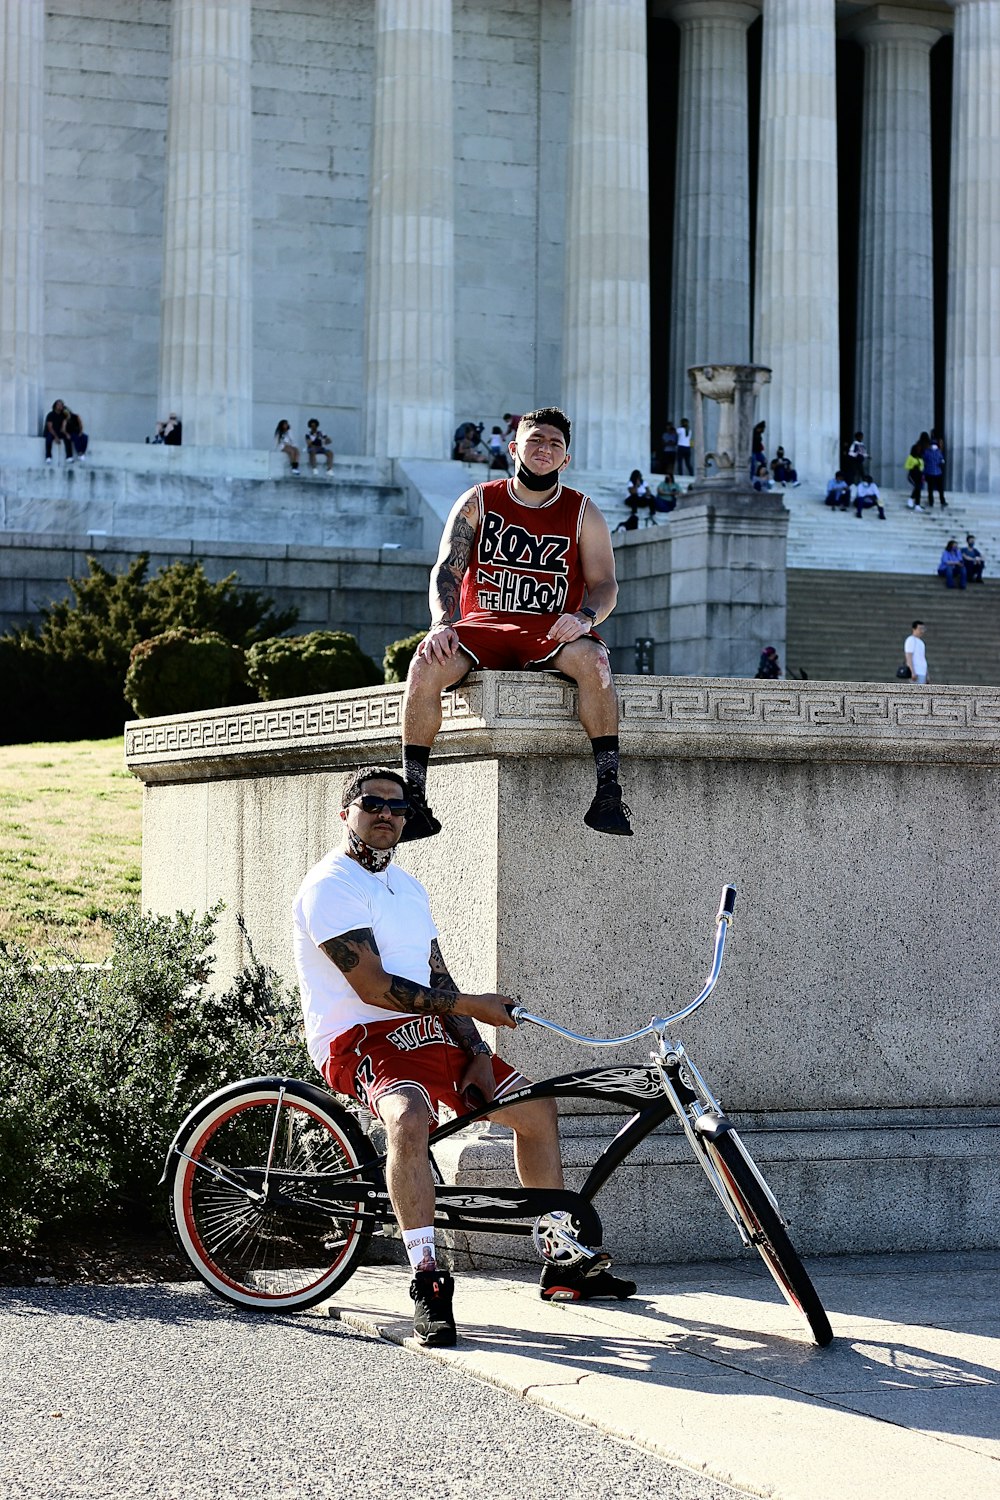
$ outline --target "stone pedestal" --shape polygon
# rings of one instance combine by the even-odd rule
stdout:
[[[465,987],[506,992],[553,1021],[602,1036],[633,1029],[697,993],[708,964],[720,886],[732,880],[740,894],[722,981],[709,1004],[680,1028],[681,1037],[772,1176],[805,1252],[997,1244],[1000,1055],[993,1044],[1000,942],[990,881],[1000,829],[994,790],[1000,755],[1000,690],[620,677],[624,788],[634,810],[635,838],[609,839],[583,827],[593,774],[588,742],[576,719],[573,687],[553,676],[484,673],[447,697],[428,786],[442,834],[400,849],[399,862],[428,885],[448,966]],[[290,902],[305,870],[338,839],[341,773],[366,762],[398,759],[401,688],[382,688],[127,725],[126,762],[144,781],[143,900],[148,909],[201,911],[224,900],[217,957],[221,980],[241,958],[235,914],[244,914],[259,957],[291,973]],[[737,1241],[673,1135],[664,1132],[597,1200],[619,1258],[662,1259],[737,1251]],[[502,1034],[502,1052],[534,1076],[634,1060],[641,1047],[594,1053],[529,1028]],[[453,1176],[472,1181],[513,1170],[508,1142],[472,1136],[449,1160]],[[584,1171],[615,1121],[569,1113],[564,1132],[572,1178]]]
[[[376,0],[375,11],[374,125],[369,226],[365,405],[366,451],[379,457],[448,458],[454,424],[454,237],[452,39],[452,0]]]
[[[173,0],[168,130],[159,398],[161,416],[175,410],[183,420],[185,444],[250,447],[252,402],[252,286],[250,164],[251,140],[251,0]]]
[[[645,0],[574,0],[571,10],[571,86],[565,280],[562,401],[574,425],[572,449],[577,468],[629,472],[636,467],[646,470],[650,448],[649,415],[650,358],[648,152]]]
[[[41,0],[0,0],[0,86],[3,102],[0,112],[0,383],[0,433],[37,434],[43,418],[43,304],[42,247],[44,224],[43,128],[45,7]]]

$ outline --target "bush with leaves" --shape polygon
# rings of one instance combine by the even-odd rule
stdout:
[[[217,632],[200,631],[180,626],[133,646],[125,682],[125,696],[139,718],[176,714],[227,706],[246,697],[245,661],[243,651]]]
[[[422,631],[387,645],[383,661],[384,679],[386,683],[405,682],[411,660],[417,649],[425,637],[426,632]]]
[[[214,992],[207,978],[217,911],[205,915],[145,916],[127,911],[107,917],[114,931],[114,949],[107,965],[38,966],[25,951],[0,945],[0,1202],[5,1206],[0,1231],[7,1245],[26,1249],[35,1239],[69,1227],[126,1220],[137,1226],[161,1222],[165,1213],[158,1181],[169,1143],[183,1116],[206,1094],[229,1080],[263,1074],[313,1075],[302,1041],[300,1005],[253,955],[223,995]]]
[[[110,573],[93,557],[88,557],[88,577],[68,580],[73,597],[44,607],[40,629],[15,631],[3,639],[3,661],[20,651],[15,672],[25,667],[34,685],[28,701],[21,705],[14,726],[0,725],[0,741],[11,743],[26,739],[104,737],[118,733],[131,712],[122,692],[131,650],[137,644],[176,627],[216,632],[241,648],[291,628],[297,618],[297,610],[276,611],[271,599],[252,589],[239,588],[235,572],[215,583],[208,579],[200,561],[175,561],[148,578],[149,555],[141,554],[121,573]]]
[[[299,636],[283,637],[258,642],[248,649],[246,657],[247,676],[261,700],[265,701],[359,688],[383,682],[382,674],[372,659],[362,652],[354,636],[347,632],[325,630]]]

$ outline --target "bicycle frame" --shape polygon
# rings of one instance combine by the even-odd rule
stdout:
[[[599,1047],[619,1046],[648,1036],[656,1039],[649,1066],[620,1065],[582,1070],[526,1085],[487,1105],[436,1128],[429,1139],[432,1160],[435,1147],[475,1121],[501,1116],[504,1110],[533,1099],[573,1097],[622,1105],[635,1111],[600,1154],[579,1192],[511,1187],[482,1190],[437,1184],[435,1188],[435,1224],[443,1228],[523,1236],[533,1232],[533,1221],[543,1215],[566,1211],[576,1219],[579,1247],[600,1245],[604,1234],[592,1199],[639,1144],[674,1114],[695,1156],[746,1246],[751,1242],[704,1142],[724,1132],[736,1134],[714,1095],[680,1042],[667,1036],[668,1028],[692,1014],[710,996],[718,980],[735,902],[735,888],[726,886],[718,913],[712,966],[702,991],[687,1006],[624,1037],[597,1038],[581,1035],[535,1016],[519,1005],[511,1008],[515,1021],[532,1023],[584,1045]],[[357,1220],[379,1225],[394,1221],[394,1213],[384,1182],[384,1154],[359,1168],[336,1173],[295,1174],[272,1170],[270,1153],[263,1169],[243,1170],[239,1182],[226,1173],[230,1185],[289,1214],[327,1209],[333,1217],[349,1206]],[[749,1163],[779,1218],[781,1213],[764,1180]],[[275,1129],[287,1080],[268,1080],[279,1087]],[[218,1171],[206,1163],[196,1163],[205,1170]],[[179,1151],[176,1138],[170,1152]]]

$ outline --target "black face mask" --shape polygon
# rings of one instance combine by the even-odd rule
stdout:
[[[558,484],[561,469],[554,469],[543,475],[535,474],[518,461],[516,465],[515,477],[516,481],[532,491],[546,491],[554,488]]]

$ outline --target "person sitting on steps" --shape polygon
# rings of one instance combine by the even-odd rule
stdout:
[[[411,789],[411,814],[401,837],[406,841],[434,836],[441,828],[426,802],[426,778],[430,752],[442,721],[441,695],[477,668],[501,670],[549,669],[568,676],[578,685],[578,716],[592,743],[598,787],[583,820],[588,827],[608,834],[631,835],[630,813],[619,785],[618,703],[606,646],[594,630],[614,609],[618,592],[612,543],[605,517],[587,496],[562,484],[561,475],[570,462],[570,421],[558,407],[542,407],[523,416],[509,448],[515,467],[514,477],[474,485],[458,498],[446,524],[430,584],[431,628],[411,660],[403,706],[403,771]]]

